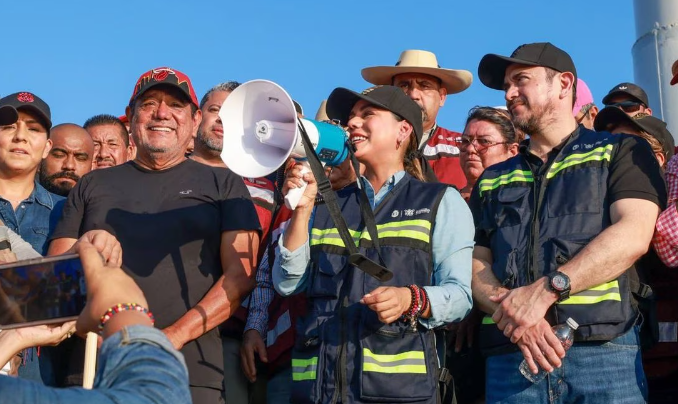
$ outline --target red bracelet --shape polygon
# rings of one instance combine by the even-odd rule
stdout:
[[[421,290],[418,286],[414,285],[407,285],[407,287],[411,293],[411,302],[410,306],[407,311],[403,313],[404,320],[409,321],[411,326],[413,330],[416,330],[418,317],[421,314],[424,302],[421,297]]]
[[[420,313],[420,315],[425,313],[428,309],[430,306],[430,301],[428,297],[428,295],[425,289],[424,288],[420,288],[421,297],[422,301],[422,307]]]
[[[101,316],[99,326],[99,333],[101,334],[106,323],[108,321],[116,314],[123,311],[131,311],[129,310],[137,311],[143,313],[147,315],[151,321],[152,325],[154,325],[155,321],[153,314],[146,308],[138,304],[134,303],[122,303],[114,306],[110,308]]]

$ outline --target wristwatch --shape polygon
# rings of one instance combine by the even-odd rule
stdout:
[[[548,279],[548,284],[551,290],[558,295],[558,299],[556,303],[559,303],[569,298],[571,288],[570,281],[569,277],[565,274],[559,271],[555,271],[547,275]]]

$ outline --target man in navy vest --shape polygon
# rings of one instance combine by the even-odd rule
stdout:
[[[549,43],[532,43],[517,48],[510,57],[491,54],[484,56],[479,65],[479,79],[488,87],[504,91],[506,103],[515,125],[531,137],[522,144],[517,156],[487,169],[478,181],[471,198],[471,206],[477,228],[473,267],[473,296],[482,311],[488,314],[481,328],[481,346],[490,355],[487,361],[487,402],[550,402],[560,396],[564,403],[585,398],[591,402],[645,402],[647,393],[639,349],[638,314],[628,273],[637,259],[647,252],[658,213],[665,202],[666,192],[658,164],[648,144],[637,137],[591,131],[576,123],[572,113],[576,90],[577,73],[573,61],[567,53]],[[574,344],[567,352],[551,330],[552,325],[565,323],[568,317],[579,323]],[[540,367],[550,373],[546,380],[533,385],[517,370],[524,358],[534,374]]]

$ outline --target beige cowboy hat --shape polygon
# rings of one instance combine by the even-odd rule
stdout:
[[[317,112],[315,116],[315,120],[320,122],[325,121],[329,121],[330,119],[327,114],[326,109],[327,101],[326,99],[321,102],[321,103]]]
[[[438,64],[437,59],[434,53],[422,50],[406,50],[401,53],[399,60],[394,66],[380,66],[364,68],[361,72],[363,78],[368,82],[377,85],[391,85],[393,77],[398,74],[409,73],[419,73],[431,75],[440,79],[443,87],[447,90],[448,94],[452,94],[461,92],[468,88],[472,83],[473,77],[470,71],[449,69],[441,68]]]

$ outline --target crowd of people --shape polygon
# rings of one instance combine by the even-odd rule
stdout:
[[[678,276],[672,268],[678,267],[678,167],[674,139],[664,122],[654,116],[645,91],[631,82],[613,86],[598,108],[568,53],[548,42],[520,45],[510,56],[487,54],[479,63],[477,77],[486,87],[504,92],[506,107],[473,106],[460,133],[443,127],[437,118],[448,96],[467,90],[474,78],[470,71],[440,67],[435,53],[406,49],[394,65],[366,67],[361,76],[373,86],[359,92],[337,87],[322,104],[315,119],[344,127],[352,158],[314,174],[292,159],[265,178],[242,178],[229,170],[220,151],[239,139],[225,131],[219,111],[240,82],[220,82],[199,99],[187,75],[170,67],[155,68],[139,76],[123,116],[100,114],[82,123],[52,124],[49,105],[35,94],[21,91],[0,99],[0,229],[9,233],[12,256],[0,255],[2,262],[78,251],[83,271],[53,279],[1,278],[6,301],[43,298],[33,307],[54,318],[65,312],[82,311],[78,322],[0,331],[0,362],[9,362],[18,378],[0,377],[0,388],[18,392],[11,402],[52,402],[80,399],[91,402],[298,403],[504,403],[549,402],[616,403],[675,402],[678,373]],[[79,335],[99,327],[104,337],[94,390],[61,387],[82,386],[85,342]],[[570,318],[579,323],[572,346],[564,346],[551,329]],[[286,192],[305,185],[302,198],[292,211],[281,202]],[[545,381],[533,384],[518,370],[524,360],[531,372],[549,371]],[[297,115],[304,118],[304,110],[295,102]],[[672,69],[678,82],[678,60]]]

